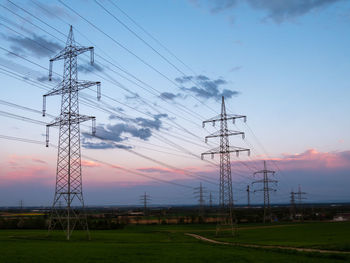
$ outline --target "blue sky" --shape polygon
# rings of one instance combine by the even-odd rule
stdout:
[[[23,77],[31,79],[39,85],[52,85],[42,78],[47,75],[48,61],[64,44],[71,23],[73,27],[78,44],[95,46],[95,68],[90,72],[79,71],[79,79],[102,81],[102,100],[93,107],[81,104],[80,113],[97,116],[98,131],[123,147],[131,147],[133,151],[159,161],[154,162],[118,148],[111,148],[110,141],[92,140],[83,135],[83,154],[137,172],[194,187],[201,181],[173,169],[168,166],[205,174],[217,182],[218,170],[194,157],[217,144],[215,140],[209,145],[204,145],[204,137],[216,128],[201,129],[201,122],[219,113],[220,103],[219,98],[223,91],[234,96],[225,99],[228,112],[248,115],[248,125],[240,123],[232,128],[246,131],[246,139],[232,138],[231,144],[253,149],[251,157],[239,157],[249,168],[239,165],[240,176],[232,175],[238,203],[244,201],[244,187],[252,181],[254,168],[261,169],[263,159],[273,160],[267,164],[277,171],[278,191],[273,201],[288,200],[288,192],[301,184],[310,195],[310,201],[350,200],[346,186],[350,169],[347,159],[350,146],[348,113],[350,53],[350,5],[348,1],[325,0],[291,1],[242,0],[114,1],[14,1],[1,1],[0,28],[0,62],[3,91],[0,99],[40,111],[44,91],[23,81]],[[56,148],[1,139],[0,159],[3,170],[0,175],[4,179],[0,186],[0,205],[16,205],[20,199],[25,199],[28,204],[49,205],[53,194],[56,154]],[[137,204],[138,196],[147,190],[155,203],[195,203],[191,189],[178,187],[153,181],[144,177],[99,164],[85,163],[84,170],[85,196],[89,204]],[[44,142],[45,126],[10,118],[2,112],[0,134]],[[52,120],[35,112],[7,106],[2,102],[0,111],[7,112],[45,122]],[[48,113],[58,116],[60,99],[51,96],[48,100]],[[126,25],[148,44],[141,41],[101,7],[98,3]],[[51,129],[51,142],[57,145],[57,130]],[[54,64],[54,71],[61,75],[63,69],[61,62]],[[20,75],[19,80],[4,74],[4,69]],[[81,56],[78,63],[88,68],[87,57]],[[129,19],[125,13],[151,34],[152,38]],[[93,91],[86,90],[82,96],[97,97]],[[8,50],[42,66],[35,65],[12,54]],[[174,96],[163,100],[158,97],[165,92]],[[68,9],[73,9],[95,26],[93,26]],[[180,82],[182,77],[192,77],[192,81]],[[216,185],[208,184],[208,190],[216,191]],[[37,196],[38,188],[42,190],[44,198]],[[48,15],[38,5],[55,14]],[[82,132],[89,131],[89,126],[82,126]],[[38,42],[53,51],[38,46]],[[118,69],[113,65],[120,65],[125,71]],[[181,146],[176,148],[169,141]],[[256,196],[254,201],[259,202],[260,197]]]

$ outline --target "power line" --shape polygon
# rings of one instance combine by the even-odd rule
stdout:
[[[8,50],[7,49],[7,51],[8,51]]]
[[[133,174],[156,181],[163,183],[170,184],[176,186],[185,188],[190,189],[194,189],[194,187],[193,187],[179,183],[173,182],[174,181],[169,181],[155,177],[141,173],[119,166],[112,164],[108,162],[99,160],[95,158],[86,155],[82,155],[85,159],[96,162],[96,163],[100,163],[110,167],[116,169]],[[42,145],[45,145],[45,142],[36,140],[29,139],[18,137],[3,135],[0,134],[0,138],[2,139],[27,143]],[[53,144],[50,143],[50,147],[58,148],[57,147],[57,146]]]
[[[110,0],[108,1],[113,5],[121,12],[131,21],[147,35],[157,43],[165,50],[177,60],[192,72],[193,74],[197,75],[191,67],[190,67],[182,60],[171,51],[157,39],[153,36],[143,27],[138,23],[129,15],[124,11],[114,2]]]
[[[76,11],[60,0],[58,0],[59,2],[72,12],[74,13],[90,25],[108,38],[115,43],[115,44],[123,49],[136,58],[148,67],[166,79],[171,83],[177,87],[178,87],[178,84],[176,83],[171,79],[163,73],[147,62],[128,48],[115,39],[88,20],[82,16]],[[192,112],[196,115],[201,118],[204,118],[195,112]],[[194,98],[200,102],[204,105],[208,106],[196,98],[191,95]]]

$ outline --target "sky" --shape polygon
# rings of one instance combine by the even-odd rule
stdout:
[[[81,46],[95,46],[94,66],[89,64],[89,54],[81,54],[78,59],[78,74],[79,80],[101,81],[102,99],[97,101],[95,87],[80,91],[80,113],[96,117],[97,138],[91,136],[91,122],[81,124],[81,143],[84,198],[86,205],[140,205],[139,197],[145,192],[151,196],[151,204],[195,204],[197,199],[194,193],[201,182],[204,186],[206,203],[210,192],[218,202],[219,156],[200,158],[202,153],[219,146],[219,138],[211,138],[206,144],[204,138],[218,130],[218,126],[202,126],[202,122],[219,114],[221,109],[221,97],[225,96],[226,108],[229,114],[247,115],[247,121],[229,122],[230,129],[244,132],[246,137],[231,136],[230,145],[251,149],[251,154],[231,155],[232,178],[235,203],[244,205],[247,201],[246,188],[250,184],[252,191],[261,189],[259,185],[251,182],[261,179],[255,172],[263,169],[263,160],[269,169],[277,172],[270,178],[278,181],[271,196],[272,203],[289,203],[290,193],[300,188],[307,193],[305,202],[348,202],[350,179],[349,99],[350,39],[350,2],[345,0],[147,0],[80,0],[74,1],[0,0],[0,75],[3,91],[0,97],[0,206],[17,206],[22,199],[25,206],[48,206],[52,203],[55,184],[58,136],[58,129],[50,128],[50,147],[45,147],[45,126],[60,114],[60,98],[56,96],[47,97],[47,116],[42,118],[42,96],[62,80],[63,64],[60,60],[53,63],[53,80],[48,82],[49,60],[65,47],[70,24],[73,28],[75,41]],[[257,204],[263,201],[261,193],[257,191],[251,195],[252,202]]]

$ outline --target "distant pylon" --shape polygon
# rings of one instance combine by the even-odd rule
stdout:
[[[209,200],[209,207],[212,208],[213,206],[213,201],[212,194],[210,191]]]
[[[262,173],[263,175],[263,179],[261,180],[254,181],[253,184],[258,183],[263,183],[263,187],[262,189],[254,190],[254,192],[263,191],[264,195],[264,210],[263,221],[265,224],[266,218],[270,221],[271,221],[271,217],[270,198],[270,193],[271,191],[275,191],[277,190],[269,187],[269,183],[277,183],[277,180],[273,180],[268,178],[269,173],[270,174],[274,175],[275,173],[275,171],[271,171],[267,170],[266,165],[266,161],[264,161],[264,170],[258,171],[254,173],[254,175]]]
[[[246,188],[247,194],[247,206],[250,207],[250,187],[251,186],[247,185],[247,190]]]
[[[151,199],[149,194],[148,196],[146,192],[144,192],[144,194],[140,196],[140,200],[143,204],[144,215],[146,215],[148,210],[148,206],[147,205]]]
[[[205,190],[203,186],[202,187],[202,183],[200,183],[200,186],[195,188],[194,195],[195,193],[196,198],[198,198],[199,208],[199,215],[202,216],[203,216],[204,212],[204,208],[205,204],[204,195]]]
[[[290,207],[291,219],[294,219],[295,217],[295,213],[296,209],[295,204],[295,191],[294,193],[292,188],[292,191],[290,193]]]
[[[49,227],[49,231],[53,230],[58,222],[65,232],[68,241],[77,224],[80,224],[81,228],[87,231],[88,236],[90,239],[88,228],[86,215],[84,209],[84,203],[82,187],[81,157],[80,138],[80,123],[91,119],[93,124],[92,133],[95,134],[95,117],[82,115],[79,114],[79,91],[92,86],[97,86],[97,98],[100,99],[100,82],[84,81],[78,81],[77,70],[77,56],[87,51],[90,51],[91,64],[94,62],[93,47],[85,47],[77,46],[74,39],[72,26],[71,26],[65,48],[57,54],[54,58],[50,59],[49,80],[52,80],[52,69],[53,61],[64,60],[63,78],[61,83],[43,96],[43,116],[45,116],[46,108],[46,96],[61,95],[61,113],[53,122],[47,125],[46,132],[46,146],[49,147],[49,127],[59,126],[59,136],[57,166],[55,194],[50,216]],[[59,204],[63,204],[62,209]]]
[[[234,151],[238,157],[240,152],[247,151],[250,155],[250,150],[248,149],[229,145],[229,136],[234,135],[242,135],[244,140],[244,132],[238,131],[232,131],[228,129],[227,121],[232,120],[234,124],[236,119],[242,118],[246,122],[246,116],[241,115],[227,114],[225,106],[224,96],[222,96],[221,114],[217,116],[203,122],[203,128],[205,125],[205,123],[212,123],[214,127],[216,122],[220,122],[220,130],[210,135],[205,137],[206,143],[208,138],[220,137],[220,147],[210,150],[206,152],[202,153],[202,160],[205,155],[210,155],[213,159],[215,154],[220,154],[220,173],[219,196],[219,202],[221,213],[217,227],[217,234],[221,225],[229,224],[231,226],[232,232],[234,235],[233,218],[233,200],[232,183],[231,170],[230,153]]]
[[[307,199],[303,196],[307,194],[307,193],[301,191],[301,187],[302,186],[298,185],[298,192],[294,192],[294,193],[296,196],[296,198],[298,202],[298,210],[301,216],[301,220],[304,220],[303,213],[303,211],[302,200]]]

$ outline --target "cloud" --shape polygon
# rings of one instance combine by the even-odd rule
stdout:
[[[91,64],[89,63],[86,64],[79,64],[78,69],[78,71],[85,73],[100,72],[101,72],[105,69],[103,68],[96,63]]]
[[[286,154],[281,158],[276,160],[283,166],[287,169],[292,169],[296,168],[301,169],[323,169],[321,168],[329,169],[350,168],[350,151],[336,152],[319,152],[314,149],[310,149],[300,154]]]
[[[85,160],[81,160],[81,165],[87,167],[100,167],[101,165],[101,164],[91,161]]]
[[[193,76],[184,76],[182,77],[176,78],[175,81],[182,84],[190,81],[193,79]]]
[[[40,15],[44,14],[48,18],[52,19],[56,17],[68,18],[76,20],[76,17],[73,16],[66,12],[65,8],[62,7],[54,4],[52,2],[51,4],[39,2],[35,2],[35,5],[31,5],[35,8],[36,8],[37,14]]]
[[[160,174],[169,173],[174,173],[174,171],[170,169],[157,167],[147,167],[145,168],[138,168],[137,170],[147,173],[162,173]]]
[[[157,114],[153,116],[153,120],[140,117],[134,118],[130,118],[120,117],[112,114],[109,118],[111,120],[115,120],[117,119],[123,121],[124,123],[111,124],[105,125],[98,125],[96,128],[96,138],[90,134],[86,133],[82,133],[83,136],[82,145],[84,148],[93,149],[111,149],[116,148],[129,149],[133,148],[131,146],[120,144],[116,144],[128,140],[128,135],[146,141],[152,136],[152,130],[159,130],[162,126],[162,118],[165,118],[169,115],[165,114]]]
[[[90,149],[108,149],[117,148],[130,149],[130,146],[126,146],[122,144],[116,144],[116,143],[125,141],[129,138],[125,135],[130,135],[133,137],[139,138],[146,141],[151,137],[152,133],[149,128],[139,128],[133,125],[121,123],[116,124],[110,124],[105,126],[101,125],[96,127],[96,138],[87,133],[82,133],[83,137],[82,147]],[[91,141],[91,140],[103,140],[98,142]]]
[[[182,97],[182,94],[178,93],[179,94],[175,94],[170,92],[165,92],[161,93],[159,97],[166,100],[173,100],[179,97]]]
[[[139,94],[137,93],[135,93],[131,96],[126,95],[125,97],[127,100],[131,100],[140,98]]]
[[[37,81],[42,82],[50,82],[49,79],[48,75],[46,76],[41,76],[36,78]],[[52,75],[52,80],[50,81],[55,82],[60,82],[61,80],[61,78],[53,76]]]
[[[274,20],[277,24],[294,18],[300,16],[304,15],[316,9],[322,8],[340,1],[342,0],[286,0],[282,1],[274,0],[275,1],[267,0],[248,0],[249,4],[255,9],[263,10],[267,12],[267,16],[266,18]]]
[[[261,10],[267,13],[266,17],[264,19],[268,19],[272,20],[277,23],[281,23],[304,15],[312,11],[322,8],[326,7],[337,2],[344,1],[342,0],[222,0],[206,1],[205,2],[209,3],[212,12],[215,13],[221,12],[227,10],[232,10],[237,7],[237,5],[242,3],[246,3],[252,8],[257,10]]]
[[[315,149],[309,149],[301,153],[293,154],[284,154],[279,158],[267,158],[266,156],[262,156],[268,163],[269,169],[276,169],[277,167],[283,171],[298,171],[313,172],[317,174],[318,171],[329,172],[330,174],[334,171],[339,170],[350,170],[350,151],[334,152],[320,152]],[[255,161],[251,161],[254,166],[258,167],[262,166],[262,160]],[[231,163],[236,165],[236,162]]]
[[[34,34],[30,37],[12,36],[7,36],[5,39],[11,43],[10,47],[13,52],[22,54],[24,55],[28,53],[39,58],[45,57],[49,57],[53,55],[58,51],[62,49],[62,46],[55,42],[48,40],[44,37],[38,36]]]
[[[157,115],[153,115],[153,120],[140,117],[134,118],[135,119],[121,117],[114,115],[110,115],[109,119],[114,120],[112,119],[117,119],[122,120],[127,123],[134,123],[141,127],[146,128],[148,128],[158,130],[161,128],[162,124],[161,118],[165,118],[169,116],[166,114],[155,114]]]
[[[227,82],[221,78],[217,79],[213,79],[213,80],[206,76],[202,75],[196,76],[185,76],[180,78],[176,78],[175,81],[183,85],[184,85],[181,89],[185,91],[193,93],[196,96],[201,98],[210,99],[220,100],[223,95],[226,98],[230,98],[239,94],[239,92],[237,91],[226,89],[220,89],[220,86],[228,84]],[[192,86],[188,88],[184,86],[187,85],[191,82],[197,86]]]
[[[47,162],[41,159],[36,158],[32,158],[32,161],[37,163],[46,164],[47,164]]]
[[[232,67],[229,71],[230,72],[235,72],[240,70],[244,67],[240,66],[234,66],[236,67]]]
[[[92,142],[88,141],[84,138],[83,137],[82,143],[82,147],[83,147],[87,149],[117,149],[115,148],[122,149],[130,149],[133,147],[120,144],[107,142]]]

